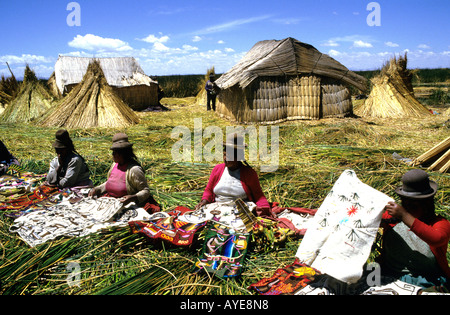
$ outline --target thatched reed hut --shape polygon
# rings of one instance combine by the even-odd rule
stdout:
[[[420,156],[413,160],[412,166],[416,166],[421,165],[428,168],[428,170],[433,171],[437,171],[443,173],[450,172],[450,137],[449,137],[432,148]]]
[[[134,110],[142,110],[152,106],[159,106],[158,93],[158,83],[145,74],[135,58],[131,57],[115,57],[113,58],[95,58],[100,64],[109,85],[114,89],[118,96]],[[50,88],[56,95],[63,96],[68,94],[77,84],[81,82],[87,70],[89,64],[94,58],[64,56],[59,56],[55,66],[55,71],[49,79],[48,84]]]
[[[416,99],[412,84],[412,72],[407,69],[407,55],[404,56],[394,57],[384,65],[379,75],[375,77],[371,80],[372,84],[372,89],[370,94],[363,105],[356,109],[355,113],[360,116],[367,117],[390,118],[397,118],[420,117],[430,115],[430,111]]]
[[[288,120],[305,119],[319,119],[329,117],[344,117],[352,114],[353,110],[351,94],[347,86],[351,85],[363,91],[367,89],[367,80],[351,71],[337,61],[308,44],[303,43],[293,38],[287,38],[283,40],[268,40],[259,42],[229,71],[221,76],[216,82],[221,90],[217,100],[216,112],[223,117],[240,122],[276,123]]]
[[[139,119],[132,109],[117,95],[115,90],[109,86],[106,78],[103,72],[99,61],[93,60],[89,64],[86,72],[81,82],[77,85],[44,116],[40,122],[41,125],[52,127],[64,127],[68,129],[79,128],[105,127],[110,128],[123,128],[139,122]]]
[[[46,87],[38,80],[33,70],[27,65],[24,72],[24,78],[17,94],[6,107],[0,117],[0,122],[17,123],[27,123],[32,121],[35,119],[40,117],[52,107],[53,97]]]

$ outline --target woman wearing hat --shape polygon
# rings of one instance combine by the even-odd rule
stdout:
[[[402,178],[402,185],[395,190],[401,199],[401,205],[393,202],[389,203],[383,216],[383,226],[385,230],[383,238],[382,261],[381,260],[382,273],[392,276],[405,282],[425,287],[448,285],[450,277],[450,270],[446,256],[447,248],[450,238],[450,222],[443,217],[435,214],[434,197],[438,188],[438,184],[430,180],[428,175],[424,170],[415,169],[404,174]]]
[[[118,133],[113,136],[111,148],[114,162],[111,167],[108,173],[108,178],[106,182],[92,189],[89,193],[91,197],[104,195],[112,197],[120,198],[124,205],[134,201],[138,206],[144,205],[147,201],[152,200],[144,170],[137,160],[137,158],[133,151],[132,145],[128,140],[128,136],[123,133]]]
[[[60,188],[67,188],[78,189],[92,187],[93,183],[90,179],[90,175],[88,167],[83,157],[76,152],[74,145],[69,135],[68,131],[64,129],[61,129],[56,132],[53,146],[57,155],[51,162],[50,165],[46,180],[48,185],[52,186],[56,186]]]
[[[8,168],[11,164],[20,165],[19,161],[12,155],[2,141],[0,139],[0,176],[4,174],[8,169]]]
[[[246,201],[251,201],[255,203],[258,211],[260,210],[271,209],[268,202],[262,191],[257,173],[245,162],[244,155],[244,149],[243,138],[236,134],[231,134],[224,143],[223,159],[224,163],[218,165],[213,169],[202,197],[202,201],[196,206],[196,210],[208,203],[234,201],[240,198]]]

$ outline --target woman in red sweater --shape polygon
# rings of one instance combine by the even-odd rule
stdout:
[[[415,169],[408,172],[402,177],[402,186],[396,189],[396,193],[401,197],[401,205],[393,202],[389,203],[383,216],[383,226],[385,230],[383,238],[383,244],[381,268],[383,274],[389,275],[408,283],[421,286],[425,288],[435,286],[443,287],[448,286],[450,277],[450,270],[446,256],[447,248],[450,238],[450,222],[443,217],[435,214],[434,197],[439,186],[433,181],[429,180],[428,174],[422,170]]]
[[[196,206],[196,210],[209,203],[233,201],[241,197],[245,201],[250,201],[255,203],[257,207],[257,212],[271,209],[268,202],[262,191],[257,173],[244,161],[244,150],[243,139],[235,133],[228,141],[224,143],[224,151],[223,155],[224,163],[218,165],[213,169],[207,185],[203,194],[202,201]]]

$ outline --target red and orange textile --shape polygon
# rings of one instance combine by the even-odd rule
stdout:
[[[132,221],[128,223],[132,233],[136,234],[140,233],[152,239],[160,239],[165,240],[175,245],[186,246],[192,244],[195,233],[207,224],[207,222],[195,223],[184,222],[178,218],[185,213],[193,211],[188,208],[179,206],[172,211],[167,212],[168,216],[164,216],[157,220],[148,222],[144,221]]]
[[[14,218],[18,217],[27,212],[32,211],[32,209],[39,206],[41,207],[47,204],[54,204],[56,203],[51,201],[51,197],[56,195],[60,193],[59,189],[56,187],[41,185],[31,192],[25,194],[15,199],[5,202],[0,203],[0,211],[9,211],[6,215]]]
[[[249,290],[253,290],[262,295],[293,295],[305,287],[310,283],[314,281],[316,276],[321,274],[318,270],[301,263],[296,259],[293,264],[286,266],[286,267],[277,269],[271,277],[262,279],[248,287]]]

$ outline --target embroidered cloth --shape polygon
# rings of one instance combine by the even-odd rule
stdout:
[[[225,278],[236,277],[240,275],[244,265],[250,239],[250,233],[241,233],[229,227],[216,222],[210,222],[207,227],[205,238],[201,254],[195,264],[195,272],[206,271],[221,278]]]
[[[28,213],[16,219],[10,228],[10,232],[18,234],[29,246],[34,247],[45,242],[61,236],[74,237],[82,237],[98,231],[102,229],[117,226],[126,226],[127,222],[131,220],[145,220],[149,215],[144,209],[135,207],[131,204],[124,208],[121,202],[115,198],[103,197],[96,199],[90,198],[83,198],[76,203],[62,202],[46,209]]]
[[[380,224],[383,211],[387,203],[393,199],[360,181],[353,170],[346,170],[341,175],[316,213],[297,251],[296,256],[303,263],[332,276],[339,280],[349,283],[353,283],[359,280],[362,275],[364,264],[368,258]]]

